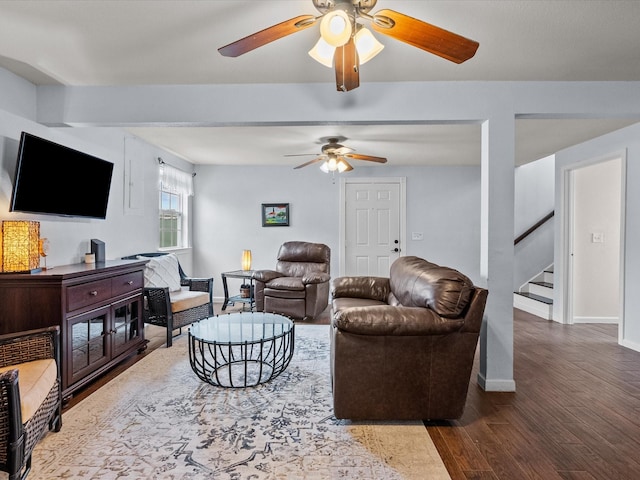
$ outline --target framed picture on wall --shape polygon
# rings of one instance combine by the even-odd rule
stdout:
[[[289,226],[290,219],[289,208],[289,203],[263,203],[261,208],[262,214],[262,227],[277,226]]]

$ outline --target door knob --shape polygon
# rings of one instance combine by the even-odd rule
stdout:
[[[390,251],[395,252],[399,252],[399,248],[395,247],[397,248],[395,248]]]

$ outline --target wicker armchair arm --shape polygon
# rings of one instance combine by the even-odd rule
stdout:
[[[0,336],[0,367],[12,365],[36,360],[52,358],[58,361],[59,331],[59,326],[54,326],[45,328],[22,332],[8,334]]]
[[[6,424],[5,428],[0,429],[0,446],[6,448],[10,444],[16,442],[20,434],[22,425],[22,421],[18,381],[18,369],[14,369],[0,373],[0,418],[6,419]]]
[[[145,298],[144,306],[146,311],[149,311],[144,313],[151,316],[160,315],[166,316],[171,312],[170,305],[169,289],[166,287],[145,287],[143,290],[143,294]]]
[[[189,286],[189,290],[193,291],[197,291],[208,292],[212,293],[213,289],[213,278],[186,278],[184,284],[182,285]]]

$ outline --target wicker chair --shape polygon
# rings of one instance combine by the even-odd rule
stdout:
[[[163,327],[167,329],[167,348],[172,346],[173,330],[180,329],[178,335],[182,333],[182,327],[189,325],[194,322],[208,317],[213,316],[213,278],[191,278],[186,275],[178,262],[178,267],[180,278],[180,284],[193,292],[207,292],[209,296],[207,303],[176,311],[172,304],[169,288],[153,287],[144,286],[144,305],[143,314],[144,322]],[[138,259],[138,257],[155,257],[167,254],[160,252],[142,253],[126,257],[122,259]]]
[[[62,423],[61,410],[62,401],[61,392],[59,350],[59,327],[50,327],[44,329],[8,334],[0,336],[0,368],[13,366],[37,360],[55,359],[57,367],[57,375],[52,387],[38,407],[32,406],[35,411],[23,424],[23,414],[26,410],[22,402],[19,386],[20,378],[17,368],[5,369],[0,374],[0,470],[7,472],[10,480],[23,479],[27,477],[31,467],[31,458],[34,447],[48,430],[59,431]],[[23,399],[27,394],[23,390]]]

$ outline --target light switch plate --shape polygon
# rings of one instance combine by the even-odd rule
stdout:
[[[411,240],[423,240],[423,233],[421,232],[412,232]]]

